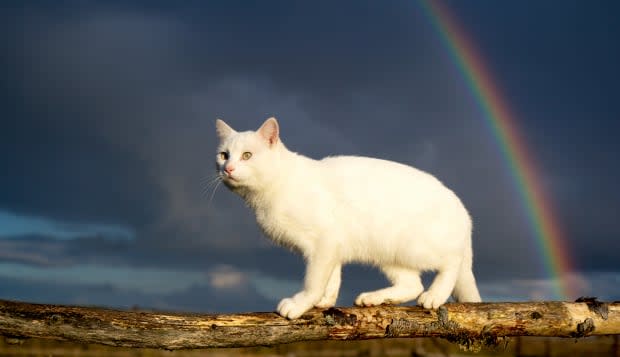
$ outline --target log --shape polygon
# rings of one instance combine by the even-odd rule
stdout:
[[[572,302],[447,303],[435,311],[413,306],[344,307],[311,310],[297,320],[288,320],[272,312],[230,314],[207,314],[125,311],[88,307],[37,304],[0,300],[0,334],[14,341],[25,338],[39,338],[137,348],[186,349],[220,347],[268,346],[299,341],[330,340],[356,340],[381,338],[442,337],[470,349],[477,349],[483,345],[498,345],[507,336],[531,336],[576,338],[597,335],[620,335],[620,302],[607,303],[588,298]]]

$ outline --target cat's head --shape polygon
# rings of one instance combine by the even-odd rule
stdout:
[[[216,130],[220,141],[216,158],[216,166],[219,175],[228,188],[234,191],[259,188],[263,184],[269,181],[271,176],[276,171],[279,157],[278,151],[281,147],[278,122],[273,117],[266,120],[258,130],[252,131],[237,132],[221,119],[216,119]]]

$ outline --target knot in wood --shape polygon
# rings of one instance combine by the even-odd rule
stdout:
[[[535,320],[539,319],[543,317],[543,315],[537,311],[533,311],[530,316],[531,316],[531,318]]]
[[[582,303],[586,303],[589,310],[598,314],[602,319],[607,320],[609,312],[608,305],[607,303],[601,302],[595,297],[580,297],[574,302]]]
[[[63,319],[62,315],[56,314],[52,314],[48,319],[48,323],[51,325],[58,325],[63,323],[64,321],[64,317]]]
[[[583,321],[583,322],[578,324],[576,333],[573,335],[576,337],[584,337],[586,336],[595,330],[595,327],[594,322],[592,318],[588,318]]]
[[[349,314],[335,308],[330,308],[324,311],[323,310],[323,315],[328,326],[329,325],[355,325],[357,321],[357,316],[354,314]]]

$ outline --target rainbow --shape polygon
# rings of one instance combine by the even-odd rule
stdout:
[[[423,10],[436,30],[451,59],[463,76],[466,83],[478,105],[500,151],[505,160],[518,193],[529,223],[548,278],[553,282],[553,299],[564,300],[575,297],[568,279],[573,267],[560,225],[554,213],[552,203],[542,186],[534,157],[528,152],[526,144],[519,132],[517,118],[502,95],[480,53],[450,10],[441,0],[420,0]]]

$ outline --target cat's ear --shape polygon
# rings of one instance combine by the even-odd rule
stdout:
[[[279,139],[279,126],[277,120],[273,117],[267,119],[257,131],[258,134],[271,146],[277,143]]]
[[[216,129],[217,134],[221,141],[222,140],[223,140],[229,136],[236,133],[237,132],[233,129],[227,124],[222,120],[218,118],[215,123]]]

